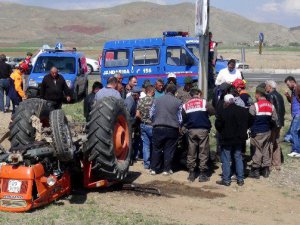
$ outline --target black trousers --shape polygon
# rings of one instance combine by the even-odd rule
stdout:
[[[163,127],[158,126],[153,128],[153,134],[152,141],[153,147],[151,159],[151,169],[155,171],[156,172],[160,172],[163,168],[163,171],[168,171],[172,169],[172,163],[174,155],[175,150],[176,150],[178,138],[179,136],[179,129],[177,128]]]

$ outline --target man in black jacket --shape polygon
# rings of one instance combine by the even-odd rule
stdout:
[[[44,77],[42,82],[41,85],[41,89],[40,94],[41,92],[41,98],[46,100],[52,103],[54,109],[60,109],[62,105],[63,99],[64,101],[64,96],[66,96],[66,99],[69,103],[71,100],[71,91],[67,85],[66,81],[62,75],[58,74],[58,71],[56,67],[52,67],[49,74]]]
[[[9,82],[9,78],[12,72],[11,66],[6,63],[6,56],[3,54],[1,54],[0,57],[0,111],[3,112],[4,112],[9,108],[10,104],[10,99],[7,94],[8,92]],[[4,106],[4,92],[6,92],[6,103],[4,108]]]
[[[221,155],[222,167],[222,180],[217,182],[217,184],[222,185],[229,186],[231,183],[231,156],[233,152],[236,168],[237,182],[240,187],[244,184],[244,169],[241,151],[243,143],[245,142],[248,137],[247,133],[250,123],[250,118],[249,113],[247,109],[236,105],[234,102],[234,96],[229,94],[224,96],[224,104],[223,109],[220,113],[216,119],[215,124],[216,129],[220,134]]]
[[[89,121],[89,114],[92,110],[92,107],[95,101],[95,96],[97,92],[103,88],[103,84],[97,81],[93,84],[92,88],[92,92],[84,99],[84,115],[86,119],[86,121]]]
[[[276,89],[277,85],[275,81],[271,80],[266,80],[266,85],[265,90],[268,95],[267,94],[267,99],[274,105],[277,115],[276,126],[272,129],[271,134],[271,139],[272,143],[271,150],[271,164],[274,169],[279,170],[280,170],[281,162],[281,154],[282,156],[281,149],[279,143],[280,131],[284,124],[285,108],[283,96],[279,93],[278,93]]]

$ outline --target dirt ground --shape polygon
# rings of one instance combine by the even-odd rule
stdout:
[[[221,164],[216,164],[216,169],[209,182],[203,183],[197,182],[187,183],[187,171],[179,171],[170,176],[157,175],[153,176],[143,169],[142,161],[138,161],[135,165],[131,167],[127,182],[147,187],[153,187],[160,190],[161,196],[140,192],[121,190],[113,188],[104,190],[84,191],[76,191],[70,196],[33,212],[22,214],[0,213],[0,224],[68,224],[72,225],[91,224],[214,224],[292,224],[299,224],[300,206],[300,160],[287,158],[280,172],[272,172],[271,178],[258,180],[246,179],[243,187],[238,186],[234,181],[230,187],[220,186],[215,183],[220,178]],[[7,130],[10,119],[10,114],[1,113],[0,136]],[[289,148],[288,144],[283,144],[285,155]],[[9,142],[5,141],[2,146],[9,149]]]

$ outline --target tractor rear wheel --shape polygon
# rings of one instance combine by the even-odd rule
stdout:
[[[52,109],[51,105],[44,100],[36,98],[31,98],[33,99],[28,99],[20,103],[20,104],[17,108],[15,113],[12,117],[12,121],[9,127],[10,131],[10,135],[9,139],[11,142],[11,147],[19,147],[27,145],[33,143],[35,140],[36,129],[32,125],[32,121],[31,117],[34,116],[38,117],[44,127],[49,127],[49,114]]]
[[[50,126],[52,131],[53,143],[56,157],[61,161],[63,162],[67,162],[73,160],[74,152],[75,149],[73,144],[72,139],[70,128],[69,128],[67,119],[63,111],[64,110],[59,109],[57,110],[51,111],[50,116]]]
[[[130,116],[125,107],[123,101],[112,97],[106,97],[96,103],[95,107],[90,114],[90,121],[87,126],[88,130],[88,139],[86,153],[89,161],[91,161],[93,166],[92,170],[103,178],[111,180],[122,180],[126,177],[129,167],[131,159],[131,133]]]

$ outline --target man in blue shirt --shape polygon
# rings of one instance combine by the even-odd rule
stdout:
[[[105,97],[114,97],[118,99],[121,99],[121,97],[120,93],[116,90],[118,83],[118,82],[117,78],[113,77],[109,77],[107,82],[107,86],[96,93],[95,100],[98,101]]]

